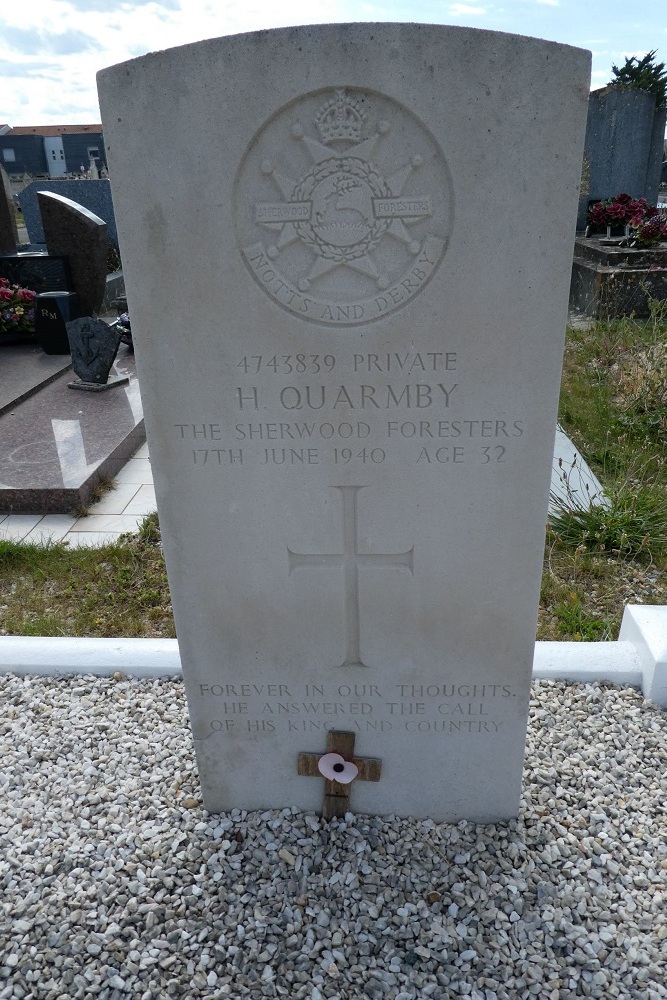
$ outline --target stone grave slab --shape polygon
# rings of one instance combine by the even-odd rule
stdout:
[[[46,355],[40,346],[33,342],[0,345],[0,370],[2,374],[0,381],[0,415],[9,410],[56,378],[63,372],[71,369],[71,358],[67,356]]]
[[[355,24],[292,28],[218,39],[150,55],[99,73],[99,92],[160,516],[205,806],[211,811],[291,806],[318,811],[338,772],[312,769],[313,757],[338,760],[348,780],[366,759],[376,762],[376,780],[350,780],[346,806],[357,812],[487,821],[517,815],[588,90],[589,53],[540,40],[431,25]]]
[[[31,368],[40,382],[28,388],[24,379],[14,379],[16,395],[11,403],[3,393],[3,407],[0,411],[0,513],[71,513],[87,505],[100,478],[113,478],[145,440],[141,402],[133,355],[122,348],[112,370],[112,375],[128,377],[129,383],[104,394],[73,393],[68,387],[72,380],[71,357],[41,355],[47,362],[38,370],[35,358],[31,358]],[[6,351],[20,352],[22,348],[0,348],[0,365]]]

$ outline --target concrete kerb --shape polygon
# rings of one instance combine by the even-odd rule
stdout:
[[[667,606],[628,606],[625,610],[618,642],[536,642],[532,676],[537,679],[566,680],[575,683],[605,682],[641,688],[644,696],[657,706],[667,708]],[[102,677],[116,674],[141,679],[181,677],[182,672],[177,639],[109,639],[50,637],[40,638],[4,636],[0,638],[0,674],[45,676],[90,675]]]
[[[182,675],[178,643],[176,639],[105,638],[33,637],[3,636],[0,640],[0,673],[41,676],[88,675],[103,677],[120,673],[126,676],[144,679],[178,677]]]
[[[619,642],[629,642],[636,650],[642,673],[642,689],[645,696],[658,706],[667,707],[667,608],[663,606],[628,606],[625,611],[619,636]]]

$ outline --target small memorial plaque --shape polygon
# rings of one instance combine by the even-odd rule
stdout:
[[[89,317],[81,317],[67,324],[67,332],[71,349],[73,370],[79,376],[79,380],[68,384],[70,388],[81,389],[92,391],[101,391],[116,385],[126,384],[130,378],[123,376],[108,377],[117,353],[120,342],[120,335],[118,331],[103,321]]]

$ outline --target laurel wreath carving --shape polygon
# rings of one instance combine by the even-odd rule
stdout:
[[[384,178],[368,163],[356,157],[334,157],[317,165],[295,188],[290,201],[309,201],[316,185],[332,175],[338,174],[342,175],[340,193],[356,185],[348,179],[358,178],[368,185],[375,197],[390,197],[391,192]],[[390,224],[390,219],[373,219],[365,236],[356,243],[349,246],[341,247],[327,242],[318,235],[310,221],[300,221],[294,224],[299,239],[314,250],[318,255],[327,259],[341,262],[362,257],[372,250]]]

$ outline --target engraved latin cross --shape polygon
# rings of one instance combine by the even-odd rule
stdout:
[[[414,545],[410,550],[400,553],[363,553],[358,550],[357,494],[365,486],[333,486],[342,494],[343,552],[339,554],[327,553],[297,553],[288,548],[289,574],[295,569],[306,566],[329,566],[344,569],[344,610],[346,641],[345,658],[341,666],[368,666],[361,660],[360,641],[359,566],[382,567],[404,567],[413,573]]]

